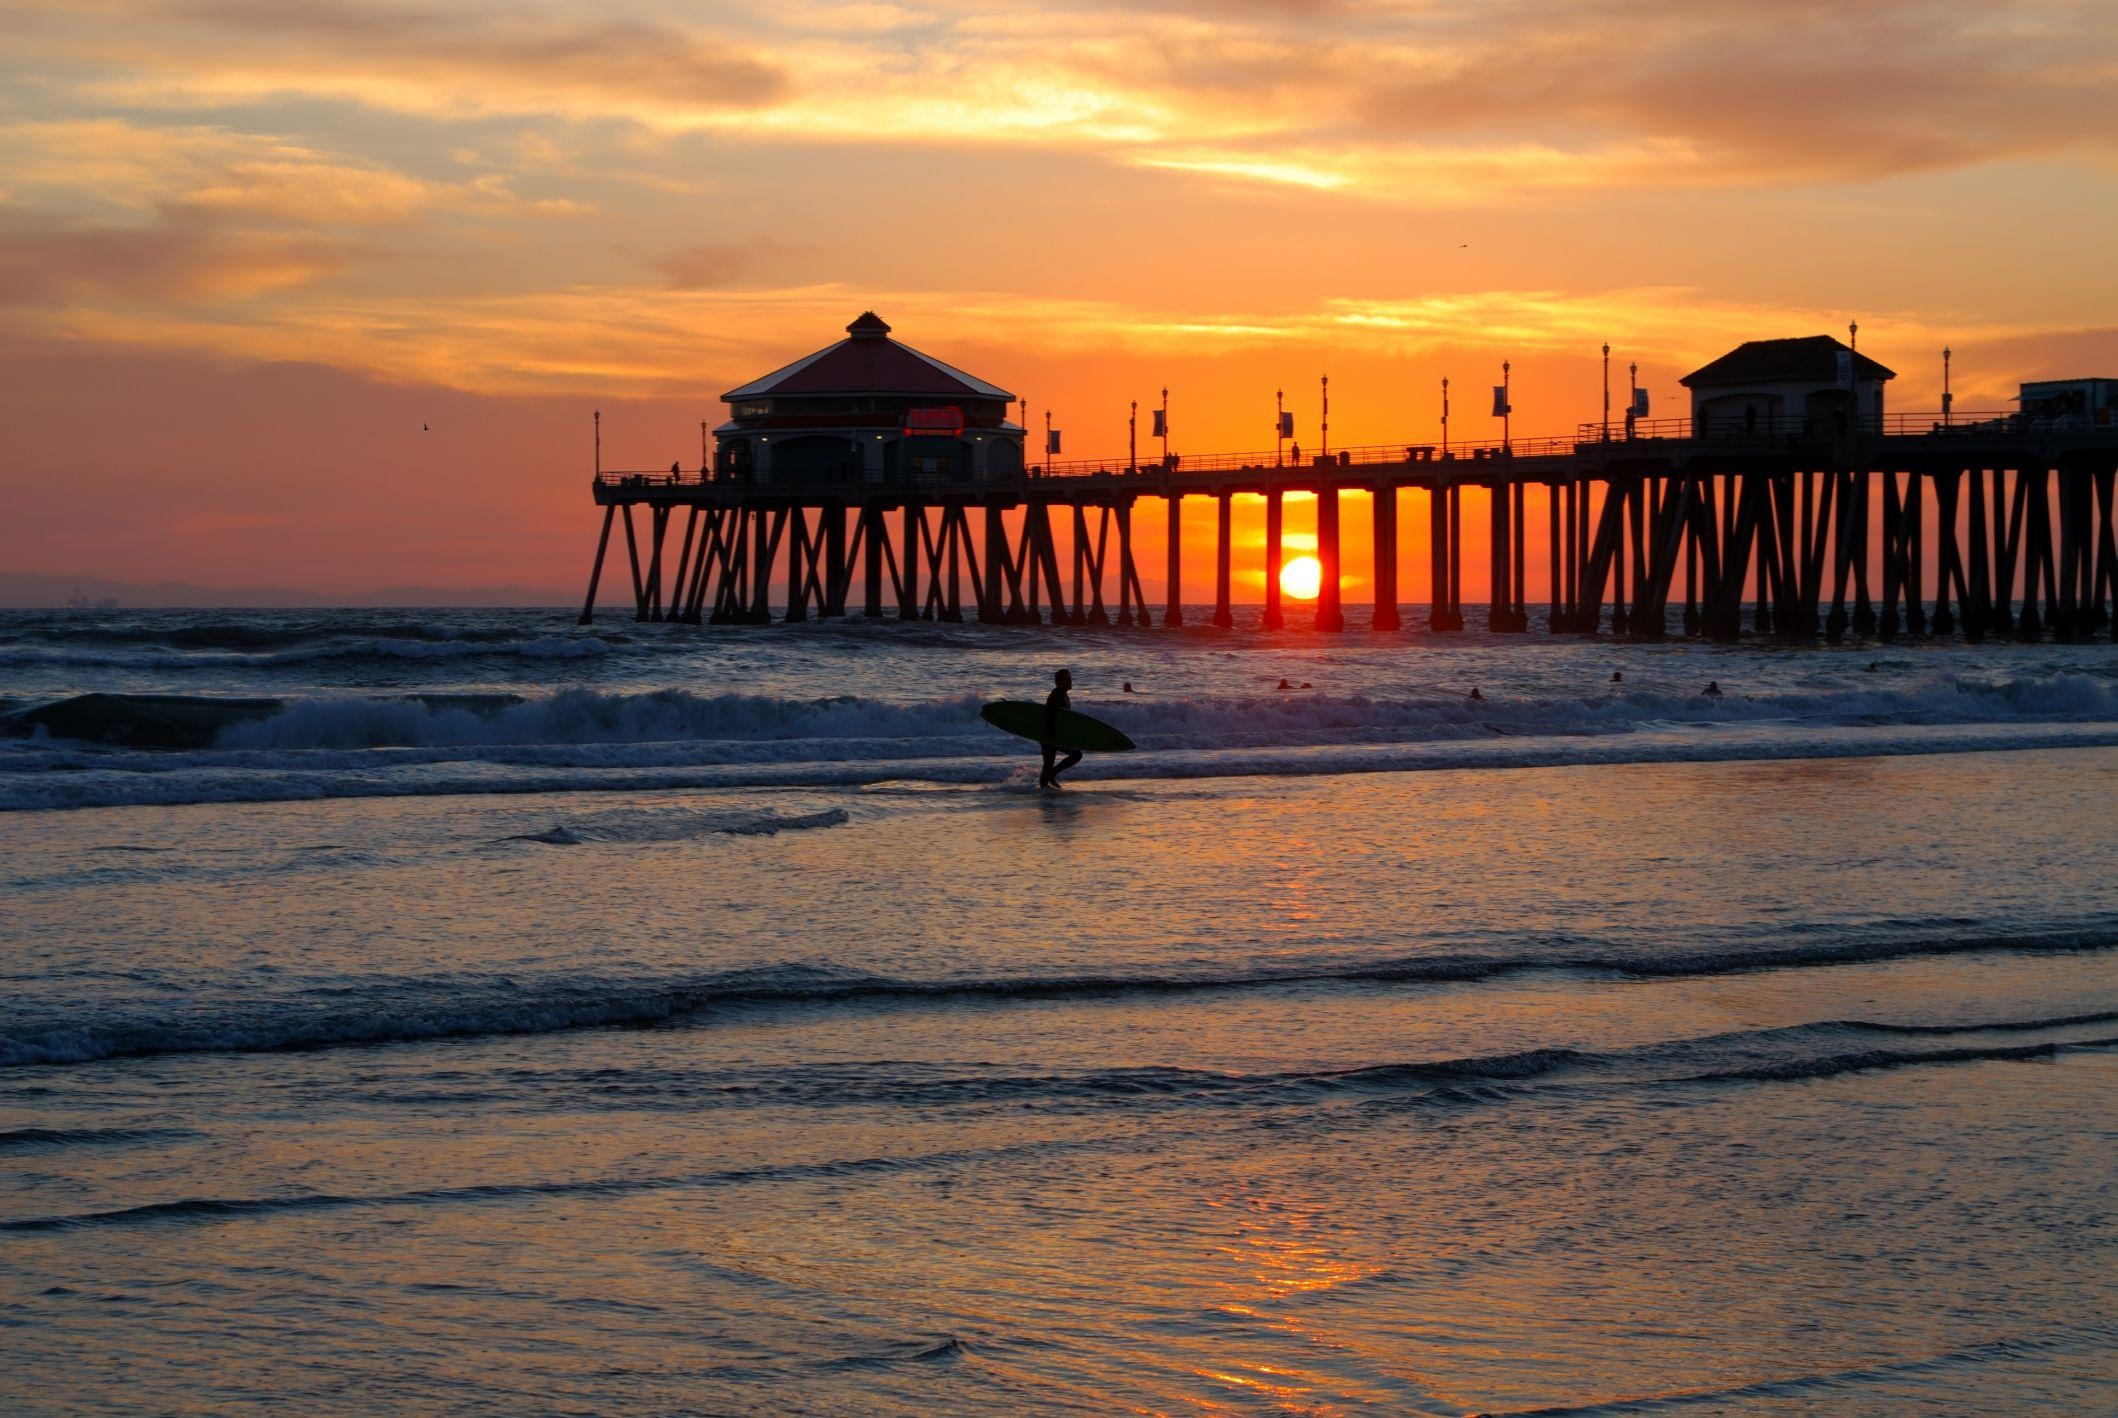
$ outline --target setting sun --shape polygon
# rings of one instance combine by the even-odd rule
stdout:
[[[1313,600],[1320,594],[1322,571],[1319,560],[1313,556],[1304,555],[1288,559],[1280,570],[1280,589],[1288,597],[1300,600]]]

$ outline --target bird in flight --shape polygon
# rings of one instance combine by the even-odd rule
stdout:
[[[422,432],[430,431],[428,424],[424,423],[422,425]]]

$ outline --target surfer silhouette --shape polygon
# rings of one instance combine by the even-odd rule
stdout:
[[[1055,686],[1046,699],[1044,724],[1045,736],[1040,745],[1043,757],[1043,766],[1039,781],[1040,788],[1059,789],[1058,775],[1077,764],[1083,755],[1079,749],[1063,749],[1057,742],[1059,713],[1070,708],[1069,691],[1072,683],[1071,672],[1065,668],[1054,673]]]

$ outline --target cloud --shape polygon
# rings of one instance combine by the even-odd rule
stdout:
[[[80,22],[42,25],[41,49],[106,72],[98,90],[142,102],[226,102],[292,93],[333,96],[406,112],[621,112],[640,104],[707,110],[768,103],[786,95],[789,80],[777,64],[746,52],[722,36],[661,19],[635,19],[604,13],[588,21],[551,6],[465,3],[446,7],[311,0],[295,6],[272,0],[87,0],[67,8]]]
[[[248,232],[183,220],[129,228],[10,214],[0,220],[0,306],[69,307],[78,302],[103,300],[155,304],[247,299],[303,286],[344,269],[358,254],[348,244],[312,235]]]
[[[1438,44],[1365,56],[1353,111],[1369,137],[1475,135],[1535,128],[1550,136],[1571,132],[1585,151],[1639,141],[1684,146],[1700,155],[1697,178],[1763,181],[1870,176],[1965,164],[2014,154],[2113,150],[2118,42],[2074,0],[1890,0],[1855,6],[1789,0],[1766,6],[1711,0],[1676,8],[1515,0],[1481,8],[1492,22],[1483,35],[1457,34]]]
[[[557,197],[526,198],[518,194],[508,173],[487,172],[457,183],[440,182],[273,136],[198,125],[155,126],[108,118],[0,124],[0,169],[40,197],[42,208],[80,211],[115,208],[271,225],[318,228],[398,226],[443,210],[485,217],[569,217],[593,210],[588,203]]]
[[[631,0],[588,21],[554,0],[438,6],[334,0],[74,0],[68,5],[26,4],[22,58],[52,63],[83,96],[135,105],[226,106],[305,96],[440,119],[515,114],[540,123],[618,121],[663,134],[704,131],[778,143],[1011,144],[1093,152],[1112,162],[1411,204],[1449,204],[1600,183],[1654,188],[1837,180],[1960,166],[2014,156],[2118,152],[2118,39],[2089,0],[1793,0],[1652,5],[1635,0],[1174,0],[1145,10],[1097,0],[993,8],[961,3],[738,5],[708,24],[670,0]]]
[[[677,290],[723,290],[754,284],[792,250],[771,239],[742,242],[711,242],[692,245],[663,253],[651,262],[652,267],[661,273],[670,288]]]
[[[309,295],[298,302],[265,302],[234,320],[212,310],[151,312],[87,306],[56,313],[48,331],[119,346],[205,351],[240,360],[298,359],[377,377],[491,394],[688,395],[769,369],[833,340],[853,312],[875,307],[912,343],[933,352],[992,350],[1011,331],[1035,330],[1039,355],[1085,359],[1141,355],[1181,358],[1276,350],[1400,357],[1451,349],[1506,351],[1516,358],[1583,351],[1611,338],[1636,359],[1701,363],[1743,338],[1840,329],[1840,311],[1715,299],[1695,289],[1645,287],[1583,292],[1505,289],[1392,299],[1332,297],[1290,311],[1153,309],[1115,302],[1030,296],[1006,291],[865,290],[822,284],[708,291],[608,286],[497,295],[354,298]],[[1869,338],[1909,347],[2002,340],[2029,334],[2028,327],[1962,318],[1942,324],[1909,312],[1875,311],[1862,317]]]
[[[181,193],[177,204],[201,212],[238,215],[306,226],[359,226],[400,224],[434,202],[433,185],[403,174],[337,163],[283,159],[229,164],[205,184]]]

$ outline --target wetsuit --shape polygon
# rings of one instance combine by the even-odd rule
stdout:
[[[1082,756],[1080,750],[1070,749],[1062,750],[1055,741],[1058,734],[1058,714],[1071,706],[1067,689],[1055,687],[1047,697],[1045,712],[1045,738],[1041,745],[1043,757],[1043,768],[1039,781],[1039,787],[1057,786],[1057,776],[1078,763]]]

